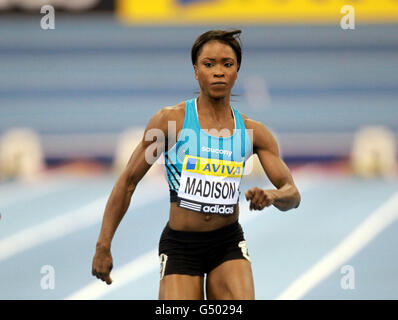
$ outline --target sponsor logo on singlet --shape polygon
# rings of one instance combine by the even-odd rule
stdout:
[[[186,155],[183,162],[180,181],[180,186],[178,192],[178,197],[185,200],[192,200],[191,207],[197,211],[208,213],[231,214],[234,212],[234,205],[238,202],[239,194],[239,186],[243,171],[243,161],[239,162],[215,159],[211,159]],[[190,205],[186,202],[182,202],[188,206]]]
[[[218,154],[227,155],[229,157],[231,157],[232,151],[228,150],[220,149],[213,148],[205,146],[202,146],[201,150],[204,152],[209,152]]]

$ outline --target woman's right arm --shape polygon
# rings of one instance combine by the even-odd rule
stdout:
[[[108,199],[105,209],[100,233],[97,241],[95,254],[93,259],[92,268],[92,274],[108,284],[111,284],[110,272],[113,266],[112,258],[110,249],[112,240],[117,228],[130,205],[131,198],[139,182],[150,168],[153,163],[161,154],[164,150],[165,140],[167,136],[168,108],[163,108],[156,113],[150,120],[146,128],[142,139],[132,154],[124,170],[118,178]],[[154,138],[146,139],[146,137],[151,137],[151,133],[155,133]],[[163,139],[161,134],[163,131]]]

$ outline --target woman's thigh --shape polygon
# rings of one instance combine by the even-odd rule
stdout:
[[[204,277],[200,276],[195,276],[180,274],[170,274],[163,277],[160,281],[159,296],[159,300],[204,300]]]
[[[213,300],[226,299],[250,300],[254,299],[254,285],[251,264],[247,259],[235,259],[233,260],[229,260],[221,264],[214,269],[207,275],[206,288],[207,299]]]

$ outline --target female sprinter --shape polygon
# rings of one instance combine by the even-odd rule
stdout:
[[[162,233],[159,244],[159,256],[161,265],[159,299],[204,299],[206,293],[207,299],[254,299],[254,287],[250,259],[241,226],[238,221],[239,209],[239,186],[246,161],[252,153],[256,153],[265,172],[276,189],[269,190],[253,187],[245,192],[245,197],[250,203],[250,210],[259,210],[272,205],[283,211],[299,207],[300,196],[288,168],[280,157],[276,140],[263,124],[248,118],[230,105],[230,97],[241,63],[240,30],[225,31],[211,30],[199,36],[192,47],[191,56],[196,79],[200,87],[200,96],[159,110],[150,120],[146,127],[143,139],[134,151],[125,169],[116,182],[107,203],[92,265],[92,274],[108,284],[112,282],[110,274],[112,268],[111,241],[118,226],[129,206],[131,198],[137,185],[151,166],[145,156],[149,150],[164,150],[165,163],[170,192],[170,205],[169,220]],[[144,137],[152,129],[162,130],[165,138],[148,140]],[[169,132],[169,121],[174,122],[177,133]],[[154,156],[159,157],[161,152]]]

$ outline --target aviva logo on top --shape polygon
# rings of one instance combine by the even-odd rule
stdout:
[[[194,173],[205,175],[209,175],[223,177],[230,177],[239,178],[242,176],[243,166],[243,162],[237,162],[224,160],[203,158],[191,156],[187,156],[184,160],[183,167],[182,171],[188,171]]]

